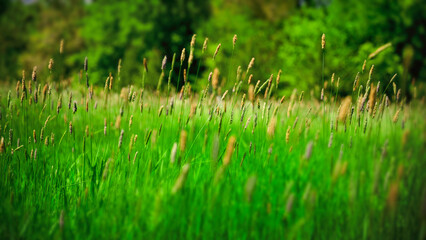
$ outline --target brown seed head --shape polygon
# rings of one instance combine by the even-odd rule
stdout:
[[[53,67],[54,62],[55,61],[51,58],[49,61],[48,68],[51,72]]]
[[[61,55],[63,53],[64,41],[65,40],[61,39],[60,44],[60,48],[59,51]]]
[[[351,105],[352,101],[350,96],[347,96],[342,102],[342,106],[341,104],[340,110],[338,114],[338,120],[339,120],[344,123],[345,122],[351,108]]]
[[[247,72],[246,70],[247,74],[253,66],[254,64],[255,58],[253,57],[249,63],[249,64],[247,68]]]
[[[280,78],[282,71],[281,69],[280,69],[277,75],[276,82],[276,86],[277,88],[280,82]]]
[[[4,137],[1,137],[0,144],[0,154],[5,152],[5,144]]]
[[[372,111],[375,105],[376,95],[376,87],[375,89],[373,82],[371,85],[369,97],[369,103],[368,101],[369,106],[370,110],[369,108],[370,113],[372,113]]]
[[[35,81],[37,80],[37,66],[34,66],[32,74],[32,80]]]
[[[250,83],[248,90],[248,96],[249,102],[250,100],[253,104],[254,100],[254,96],[255,96],[254,90],[254,86],[251,84]]]
[[[187,132],[184,130],[182,130],[180,136],[180,151],[183,152],[185,151],[187,140]]]
[[[205,38],[205,40],[203,46],[202,53],[205,54],[203,53],[207,50],[208,38]]]
[[[191,44],[190,45],[192,50],[194,48],[196,39],[196,34],[193,34],[191,41]]]
[[[213,73],[212,82],[212,86],[215,91],[218,87],[219,81],[219,77],[220,73],[218,68],[215,68]]]
[[[248,79],[248,84],[250,85],[253,78],[253,74],[250,74],[249,78]]]
[[[398,120],[401,109],[400,107],[396,112],[393,118],[393,122],[396,123]]]
[[[223,164],[224,166],[228,166],[230,162],[235,146],[236,140],[235,136],[231,136],[229,140],[228,139],[228,144],[226,149],[225,156],[223,160]]]
[[[147,61],[147,59],[145,58],[143,58],[143,64],[145,72],[148,72]]]
[[[275,131],[277,122],[277,118],[275,116],[270,120],[267,130],[267,135],[271,138],[273,138],[275,134]]]
[[[290,142],[289,141],[291,127],[289,125],[286,132],[286,143]]]
[[[214,61],[218,53],[221,46],[221,43],[219,43],[217,47],[213,56],[213,59]]]

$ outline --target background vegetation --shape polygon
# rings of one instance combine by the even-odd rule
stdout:
[[[229,71],[241,65],[244,70],[252,57],[256,56],[257,63],[253,69],[254,79],[264,80],[282,68],[283,74],[280,90],[289,93],[296,85],[300,89],[314,88],[321,77],[321,53],[318,40],[322,32],[326,33],[328,42],[324,72],[328,80],[333,72],[341,78],[342,94],[350,92],[351,84],[363,61],[379,47],[387,43],[393,44],[376,57],[369,60],[369,64],[377,64],[381,66],[376,72],[376,77],[386,84],[394,73],[398,73],[397,81],[404,94],[409,93],[409,83],[416,80],[424,81],[426,76],[425,63],[425,5],[422,0],[356,0],[351,1],[311,0],[288,1],[272,0],[267,1],[255,0],[209,0],[168,1],[164,0],[82,1],[78,0],[22,1],[2,0],[0,9],[0,81],[15,81],[20,78],[22,69],[30,70],[35,66],[47,71],[47,64],[50,57],[54,58],[56,66],[62,68],[53,79],[57,81],[76,76],[81,67],[81,60],[88,55],[94,70],[91,74],[93,82],[103,84],[110,71],[115,74],[119,59],[123,60],[122,64],[123,74],[119,85],[138,84],[142,69],[142,58],[147,58],[152,77],[148,79],[147,86],[156,87],[163,53],[171,59],[174,52],[179,56],[182,48],[188,47],[192,34],[198,34],[195,56],[196,62],[201,59],[200,76],[206,78],[214,64],[221,68],[223,78],[234,78],[236,73]],[[211,56],[220,40],[222,42],[222,56],[213,63]],[[208,53],[201,58],[201,48],[205,36],[209,37]],[[238,45],[231,59],[233,34],[238,34]],[[60,39],[64,39],[64,58],[58,54]],[[177,79],[171,79],[176,85]]]

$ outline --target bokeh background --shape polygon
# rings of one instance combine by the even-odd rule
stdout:
[[[325,77],[328,81],[332,73],[341,78],[340,94],[350,94],[355,74],[361,71],[362,63],[367,59],[367,68],[375,64],[374,80],[387,84],[394,73],[398,74],[397,83],[408,98],[412,95],[413,84],[422,85],[426,77],[425,61],[426,53],[426,5],[424,0],[218,0],[122,0],[118,1],[74,0],[0,0],[0,82],[13,83],[20,79],[24,69],[29,77],[33,67],[38,66],[40,77],[47,76],[49,59],[53,58],[55,62],[52,79],[58,83],[78,78],[85,56],[89,57],[89,70],[92,83],[102,85],[110,72],[116,76],[118,60],[123,59],[119,85],[141,85],[143,57],[148,59],[149,76],[147,86],[156,88],[163,56],[167,54],[169,62],[175,52],[178,59],[182,48],[187,48],[187,57],[192,34],[197,33],[195,57],[195,66],[201,65],[199,77],[195,78],[197,67],[189,73],[194,90],[205,84],[208,75],[216,66],[220,69],[222,81],[232,83],[239,65],[245,70],[251,58],[256,58],[253,70],[254,80],[264,80],[282,70],[280,90],[283,94],[297,88],[303,90],[314,89],[319,93],[322,69],[321,34],[326,33]],[[393,44],[373,58],[368,60],[370,54],[387,43]],[[215,62],[211,59],[218,43],[223,45]],[[201,50],[205,36],[209,39],[207,52],[203,56]],[[235,33],[239,36],[234,52],[232,46],[232,39]],[[59,54],[60,40],[64,40],[64,52]],[[172,82],[176,85],[177,79],[173,77]]]

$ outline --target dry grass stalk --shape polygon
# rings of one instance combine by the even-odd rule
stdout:
[[[204,54],[207,49],[208,42],[208,38],[206,37],[203,44],[202,53]]]
[[[379,53],[392,46],[392,45],[390,42],[381,46],[367,57],[369,58],[367,59],[371,59],[378,55]]]
[[[246,74],[248,74],[248,73],[253,66],[254,64],[255,58],[253,57],[249,63],[246,71]]]
[[[217,47],[213,56],[213,59],[214,61],[218,53],[221,46],[220,42]]]

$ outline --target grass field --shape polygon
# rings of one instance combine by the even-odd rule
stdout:
[[[250,68],[236,79],[234,88],[226,92],[218,87],[218,75],[198,80],[205,82],[205,91],[193,93],[185,77],[179,80],[185,83],[182,91],[177,93],[168,85],[159,83],[159,91],[139,88],[140,80],[135,81],[135,87],[114,89],[115,78],[109,77],[104,87],[86,86],[84,74],[80,83],[61,89],[46,78],[25,79],[18,82],[16,89],[2,89],[0,101],[0,187],[0,235],[2,239],[48,239],[52,238],[81,239],[200,239],[424,239],[426,235],[425,112],[423,99],[415,98],[408,102],[398,92],[393,79],[377,87],[373,69],[364,71],[356,81],[352,96],[338,98],[338,81],[333,82],[320,93],[297,90],[290,96],[277,96],[276,91],[279,81],[275,76],[263,82],[249,82]],[[165,63],[162,68],[165,83],[167,78]],[[86,62],[83,73],[91,74]]]

